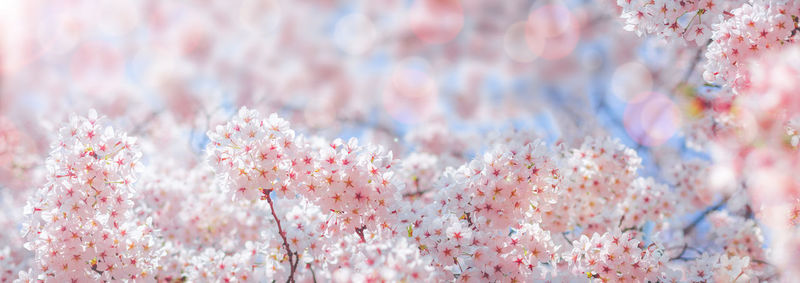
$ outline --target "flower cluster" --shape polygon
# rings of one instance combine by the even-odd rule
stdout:
[[[138,182],[140,153],[134,140],[104,125],[94,112],[87,118],[74,117],[60,132],[60,139],[47,162],[50,173],[47,185],[38,190],[27,205],[26,246],[32,250],[35,262],[26,272],[24,257],[7,248],[1,249],[0,259],[12,266],[6,273],[21,270],[19,280],[70,280],[248,281],[268,279],[283,281],[385,281],[454,280],[467,282],[595,279],[599,281],[680,281],[690,278],[766,278],[774,269],[758,263],[769,257],[758,225],[752,219],[752,204],[744,194],[721,194],[731,209],[717,213],[721,203],[701,214],[711,224],[707,233],[694,233],[699,220],[682,227],[673,218],[681,211],[692,211],[711,204],[714,192],[703,178],[711,167],[701,162],[678,163],[671,187],[638,175],[642,159],[618,140],[587,138],[575,149],[562,142],[552,147],[528,132],[494,137],[485,153],[456,168],[442,168],[435,157],[415,153],[400,161],[379,147],[359,145],[354,138],[347,142],[296,135],[285,120],[243,108],[227,123],[210,132],[206,160],[188,169],[180,168],[171,161],[147,167]],[[792,243],[795,234],[783,232],[781,242]],[[690,203],[679,205],[675,195],[691,199]],[[660,243],[675,245],[666,249]]]
[[[787,281],[800,275],[800,150],[800,49],[797,42],[800,2],[789,0],[623,0],[542,2],[520,1],[342,1],[206,0],[200,5],[175,1],[119,1],[111,5],[81,0],[67,2],[31,0],[5,5],[0,22],[4,32],[0,83],[0,224],[14,231],[0,234],[0,282],[152,282],[583,282],[760,282]],[[113,130],[92,111],[88,117],[73,117],[60,129],[53,122],[94,107],[115,120]],[[495,135],[485,133],[509,127],[516,129]],[[627,31],[620,28],[615,18],[621,14]],[[48,157],[42,156],[51,141],[54,145]]]
[[[800,6],[796,1],[780,0],[713,0],[679,1],[659,0],[655,1],[635,0],[617,0],[618,5],[622,7],[621,16],[625,22],[627,30],[636,31],[638,35],[653,34],[666,39],[681,38],[690,42],[694,42],[699,46],[709,45],[705,53],[706,62],[703,77],[708,82],[731,86],[736,89],[746,86],[749,81],[747,65],[750,60],[770,50],[783,48],[787,45],[794,45],[796,41],[794,37],[798,30],[797,20],[800,15]]]
[[[510,226],[531,210],[541,215],[541,211],[548,211],[556,196],[557,186],[560,176],[554,160],[549,157],[550,151],[541,140],[522,140],[516,143],[499,146],[485,154],[482,159],[475,159],[455,173],[444,188],[448,192],[442,196],[447,203],[445,209],[460,214],[469,214],[473,223],[480,228],[485,227],[492,229]]]
[[[171,165],[162,165],[170,169],[158,169],[161,165],[149,168],[142,178],[137,203],[142,208],[137,214],[151,217],[153,226],[156,231],[156,244],[166,252],[153,275],[159,280],[170,281],[182,278],[191,281],[239,281],[246,282],[263,278],[263,272],[256,274],[257,244],[261,239],[263,227],[271,224],[263,211],[254,210],[244,201],[232,202],[226,198],[220,198],[222,191],[216,182],[209,166],[202,164],[188,170],[180,168],[176,169]]]
[[[560,232],[572,230],[577,227],[582,228],[586,234],[601,231],[602,227],[617,226],[621,220],[622,215],[618,215],[624,208],[617,209],[634,190],[631,185],[638,175],[637,171],[641,165],[641,160],[633,150],[622,145],[618,140],[610,139],[596,139],[588,138],[582,143],[580,148],[570,149],[563,149],[564,160],[562,164],[563,168],[564,181],[560,184],[560,188],[565,193],[559,194],[556,203],[557,208],[547,216],[548,226]],[[630,207],[636,202],[643,202],[644,198],[625,204]]]
[[[430,264],[432,258],[421,255],[417,246],[402,238],[398,238],[394,240],[375,242],[367,246],[363,246],[356,250],[346,252],[353,253],[359,256],[339,256],[344,260],[332,272],[332,282],[411,282],[419,281],[442,280],[446,279],[436,272]],[[316,280],[321,279],[320,275],[316,275]]]
[[[677,201],[671,193],[672,193],[666,185],[657,183],[651,178],[640,178],[634,180],[630,186],[628,195],[618,206],[619,211],[617,215],[622,215],[620,223],[620,227],[641,227],[648,221],[658,224],[671,217],[677,206]]]
[[[350,233],[356,232],[362,234],[364,229],[388,228],[389,215],[393,213],[393,200],[399,198],[398,190],[394,183],[392,167],[393,161],[392,154],[379,147],[359,146],[357,140],[353,139],[345,143],[338,139],[326,145],[319,146],[306,143],[304,137],[296,137],[286,121],[273,114],[264,120],[257,112],[243,108],[231,122],[209,133],[212,145],[209,149],[210,162],[218,173],[227,180],[228,187],[235,197],[251,200],[271,198],[273,193],[280,198],[293,198],[301,196],[317,205],[326,213],[332,213],[333,218],[326,223],[327,227]]]
[[[520,281],[553,277],[552,270],[542,263],[556,264],[569,257],[559,248],[572,243],[571,239],[552,238],[550,233],[562,233],[581,227],[580,233],[588,234],[608,226],[641,229],[647,221],[662,221],[670,216],[675,202],[668,197],[668,189],[649,178],[636,178],[640,160],[632,150],[611,139],[587,139],[579,149],[568,149],[562,144],[555,151],[534,136],[522,134],[505,136],[496,140],[485,154],[456,169],[450,168],[439,174],[426,177],[431,191],[424,192],[425,198],[405,198],[400,195],[400,185],[419,185],[410,182],[395,184],[391,156],[374,147],[360,147],[355,140],[326,142],[317,138],[306,139],[295,135],[286,122],[274,115],[264,118],[254,111],[243,109],[229,123],[212,131],[208,159],[235,200],[266,200],[273,220],[265,234],[268,277],[295,280],[322,278],[333,273],[332,281],[357,271],[368,279],[415,279],[431,276],[441,279],[456,278],[460,281],[505,280]],[[415,246],[399,259],[374,247],[394,242],[397,237],[409,239],[405,245]],[[420,163],[401,162],[400,177],[422,174]],[[407,261],[401,271],[396,260]],[[387,269],[378,277],[370,272]],[[358,255],[368,256],[366,263]]]
[[[139,166],[140,153],[133,138],[104,125],[95,112],[90,112],[88,117],[71,117],[69,123],[60,129],[59,138],[46,162],[49,172],[46,183],[26,205],[25,210],[28,220],[23,229],[27,240],[25,247],[34,252],[36,259],[29,275],[31,279],[59,282],[93,279],[98,280],[126,280],[149,277],[160,255],[155,246],[152,224],[144,219],[138,219],[134,213],[134,195],[132,183],[136,180],[136,171]]]
[[[258,255],[257,250],[251,242],[247,242],[244,250],[231,254],[227,254],[221,250],[207,249],[200,253],[194,254],[186,257],[190,263],[189,268],[184,268],[185,272],[185,277],[179,277],[189,281],[226,282],[251,282],[259,278],[255,273],[255,259]]]
[[[708,218],[712,225],[710,235],[718,245],[722,248],[727,255],[745,257],[752,259],[765,259],[765,254],[762,247],[764,242],[760,227],[751,219],[745,219],[741,217],[730,215],[724,212],[716,212],[709,215]]]
[[[752,5],[744,5],[730,11],[731,16],[717,25],[713,33],[713,40],[708,47],[704,77],[706,81],[731,85],[735,88],[740,88],[748,83],[747,70],[748,62],[759,55],[774,49],[779,49],[787,45],[795,45],[796,40],[792,37],[797,26],[796,17],[800,15],[800,6],[794,1],[775,0],[771,1],[753,1]]]
[[[159,233],[159,237],[171,242],[180,247],[193,250],[204,248],[213,247],[226,251],[230,251],[248,241],[255,241],[260,237],[262,226],[268,223],[266,216],[250,210],[247,203],[235,202],[219,197],[221,190],[210,169],[203,164],[189,170],[176,169],[174,173],[167,170],[159,170],[160,174],[149,172],[141,179],[142,185],[137,203],[142,209],[137,214],[151,217],[153,226]],[[202,206],[203,210],[197,210],[194,206]]]
[[[655,34],[662,38],[682,38],[688,41],[693,41],[702,46],[711,36],[712,32],[711,27],[722,21],[724,15],[728,15],[732,9],[736,8],[745,3],[745,0],[707,0],[685,1],[656,0],[652,1],[644,0],[617,0],[617,4],[622,7],[621,17],[625,20],[625,30],[634,31],[638,34]]]
[[[710,163],[699,160],[690,160],[675,165],[672,169],[669,177],[677,195],[682,201],[679,203],[681,210],[696,210],[711,205],[715,200],[716,195],[712,188],[711,182],[708,177],[711,173]]]
[[[411,197],[426,196],[426,193],[432,192],[435,185],[434,182],[440,178],[440,174],[443,169],[441,166],[442,160],[431,154],[423,153],[413,153],[405,158],[399,166],[397,180],[404,183],[403,190],[403,197]]]
[[[761,225],[768,228],[770,232],[767,242],[768,246],[780,247],[767,254],[751,251],[758,248],[761,237],[750,232],[743,234],[736,233],[729,235],[732,237],[729,249],[738,254],[742,254],[767,257],[776,263],[783,276],[800,274],[795,264],[799,262],[794,253],[787,251],[797,247],[800,232],[792,223],[794,201],[800,197],[800,181],[796,175],[800,158],[798,150],[792,143],[793,136],[791,131],[787,132],[796,120],[800,102],[796,94],[800,87],[798,80],[800,76],[800,48],[795,46],[763,56],[749,65],[748,70],[752,75],[748,86],[742,89],[734,101],[730,114],[739,121],[739,130],[729,134],[717,136],[714,143],[717,149],[712,156],[716,161],[727,161],[715,164],[716,170],[727,172],[744,186],[748,197]],[[762,262],[762,258],[750,258]]]
[[[574,244],[571,259],[577,269],[591,278],[597,278],[603,281],[649,281],[654,282],[664,279],[661,270],[666,259],[663,252],[663,248],[654,243],[646,245],[639,240],[636,232],[623,232],[615,231],[605,233],[601,235],[596,233],[589,237],[583,235]]]
[[[694,261],[688,264],[685,273],[685,280],[689,282],[705,282],[709,281],[726,282],[748,282],[758,278],[752,271],[752,266],[748,257],[729,256],[724,254],[702,254]]]

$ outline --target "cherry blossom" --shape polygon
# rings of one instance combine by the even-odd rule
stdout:
[[[28,220],[23,228],[26,239],[25,247],[37,256],[29,276],[46,281],[95,280],[125,280],[147,277],[157,262],[159,254],[153,238],[153,228],[150,219],[138,219],[132,212],[134,191],[131,183],[135,182],[141,154],[137,148],[135,139],[104,125],[103,118],[93,111],[86,117],[74,116],[59,131],[59,139],[47,160],[48,173],[46,185],[38,189],[25,207],[25,213]]]
[[[208,0],[197,2],[121,1],[113,5],[76,1],[33,0],[4,4],[0,16],[0,222],[8,230],[0,235],[0,282],[418,282],[786,282],[800,275],[800,180],[797,176],[800,139],[800,48],[797,43],[800,3],[788,0],[743,0],[457,1],[453,0],[355,1]]]

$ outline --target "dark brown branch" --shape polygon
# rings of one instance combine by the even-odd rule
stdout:
[[[364,229],[365,231],[366,227],[365,225],[357,228],[355,228],[356,233],[358,234],[360,238],[362,243],[365,243],[366,241],[364,234]]]
[[[313,281],[314,283],[318,283],[317,282],[316,278],[315,273],[311,265],[311,263],[308,263],[307,266],[311,272]]]
[[[472,227],[472,229],[476,229],[476,228],[471,218],[471,217],[470,213],[465,213],[466,219],[469,225],[469,227]]]
[[[282,230],[281,222],[279,218],[275,212],[274,206],[270,194],[273,190],[265,190],[261,189],[263,194],[262,199],[266,199],[269,204],[271,213],[277,224],[279,234],[283,241],[283,243],[290,265],[290,273],[287,282],[295,282],[294,275],[299,261],[299,257],[297,253],[292,251],[290,246],[286,237],[286,233]]]
[[[417,191],[405,193],[402,196],[402,198],[415,198],[423,195],[428,192],[430,191],[428,190],[419,190]]]

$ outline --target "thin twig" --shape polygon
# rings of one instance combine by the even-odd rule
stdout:
[[[361,243],[365,243],[366,241],[364,234],[364,230],[366,229],[366,225],[363,225],[363,226],[356,228],[355,229],[356,233],[358,234],[361,240]]]
[[[562,236],[566,241],[569,245],[574,247],[573,243],[572,242],[569,238],[567,238],[566,234],[567,234],[566,232],[562,232],[561,234]]]
[[[471,226],[474,231],[476,228],[471,218],[471,217],[470,213],[465,213],[465,217],[469,225],[470,228]]]
[[[430,191],[431,190],[417,190],[417,191],[405,193],[402,196],[402,198],[413,198],[418,197]]]
[[[681,259],[683,255],[686,251],[688,247],[688,243],[685,243],[681,250],[681,252],[676,256],[672,258],[670,258],[670,261],[677,260],[677,259]]]
[[[686,82],[691,76],[694,72],[695,69],[697,65],[700,61],[702,57],[703,51],[705,51],[708,46],[714,41],[710,39],[704,45],[699,48],[698,49],[691,63],[682,80],[682,82]]]
[[[149,124],[162,112],[160,111],[154,111],[149,114],[141,123],[137,124],[133,130],[132,129],[131,134],[132,136],[136,136],[140,134],[146,127]]]
[[[299,257],[297,253],[292,251],[290,246],[286,237],[286,233],[283,231],[280,220],[275,212],[274,206],[270,194],[273,191],[271,190],[262,190],[263,194],[262,199],[266,199],[269,204],[271,213],[277,224],[279,234],[283,241],[284,248],[286,249],[286,253],[290,264],[290,273],[287,282],[295,282],[294,275],[296,270]]]
[[[314,283],[318,283],[317,282],[316,278],[315,273],[311,265],[311,263],[308,263],[307,266],[311,272],[313,281]]]
[[[702,220],[709,214],[714,211],[718,210],[723,206],[725,205],[728,200],[729,197],[725,197],[725,198],[715,205],[707,209],[700,215],[691,222],[688,226],[683,229],[683,234],[685,235],[691,233]]]

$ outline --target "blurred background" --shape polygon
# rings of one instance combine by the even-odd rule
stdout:
[[[31,161],[17,156],[11,166],[20,169],[41,161],[54,137],[51,133],[73,113],[84,115],[93,108],[130,134],[152,140],[159,153],[174,151],[180,162],[197,162],[207,141],[205,132],[229,118],[241,106],[286,117],[299,132],[331,138],[356,138],[390,147],[398,156],[417,150],[454,158],[452,166],[475,155],[495,132],[521,131],[543,138],[552,144],[578,145],[587,136],[616,136],[646,159],[644,175],[658,176],[660,160],[698,154],[687,148],[681,131],[691,127],[696,115],[696,91],[685,97],[680,90],[688,82],[699,82],[697,47],[673,48],[663,41],[639,37],[624,30],[614,0],[520,1],[435,0],[313,1],[256,0],[140,1],[25,1],[3,0],[0,5],[0,156],[14,144],[23,146]]]

